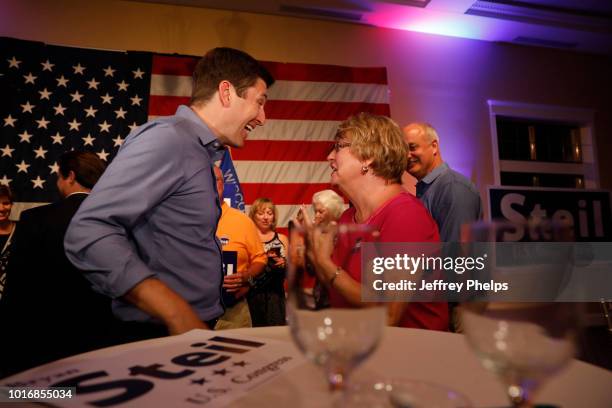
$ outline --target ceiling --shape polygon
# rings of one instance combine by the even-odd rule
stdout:
[[[534,46],[558,48],[573,51],[612,55],[612,1],[608,0],[413,0],[139,0],[148,2],[291,16],[339,21],[381,27],[488,41],[505,42]]]

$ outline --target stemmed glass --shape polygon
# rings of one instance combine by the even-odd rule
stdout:
[[[560,370],[574,355],[574,339],[576,335],[576,308],[570,303],[493,303],[476,312],[463,305],[462,316],[467,340],[485,367],[498,375],[505,385],[507,394],[513,407],[529,407],[533,402],[533,396],[545,380]]]
[[[334,307],[328,307],[313,309],[300,284],[303,275],[309,272],[309,265],[305,262],[306,244],[303,228],[298,227],[290,229],[289,262],[287,312],[292,336],[299,349],[313,362],[323,369],[331,392],[332,406],[360,408],[358,407],[377,408],[430,406],[440,408],[470,407],[469,400],[459,393],[439,385],[420,381],[383,378],[378,378],[371,381],[349,382],[351,375],[355,368],[370,356],[379,344],[387,319],[387,309],[384,303],[374,303],[364,308],[338,307],[338,302],[331,302]],[[378,243],[378,231],[368,225],[350,225],[330,228],[329,232],[334,233],[336,244],[350,249],[349,253],[359,252],[363,243]],[[338,263],[346,267],[349,259],[339,259]],[[362,285],[361,290],[368,290],[366,285]]]
[[[529,301],[517,302],[507,302],[512,298],[500,302],[478,303],[465,303],[460,307],[463,326],[467,342],[476,353],[484,367],[497,374],[504,384],[510,401],[513,407],[527,407],[532,406],[534,395],[544,381],[556,373],[571,360],[575,351],[574,344],[580,321],[580,309],[578,304]],[[470,225],[469,232],[471,241],[505,242],[529,239],[531,241],[565,241],[572,237],[565,226],[535,225],[522,225],[503,222],[480,223]],[[525,277],[552,276],[557,272],[559,287],[563,282],[563,272],[557,262],[539,262],[538,265],[515,266],[514,276],[520,276],[522,287],[529,287]],[[502,267],[496,264],[494,257],[491,269],[493,275]],[[537,273],[528,274],[530,267],[532,272],[537,268]],[[509,267],[502,272],[507,274]],[[532,285],[537,286],[538,282],[534,281]],[[524,234],[530,230],[531,234]]]
[[[297,226],[290,230],[288,285],[287,312],[291,334],[298,347],[310,360],[323,369],[330,389],[334,394],[334,399],[341,398],[342,391],[347,389],[348,380],[353,370],[375,350],[381,338],[386,321],[386,308],[381,305],[365,308],[336,307],[312,308],[312,302],[308,301],[301,285],[303,274],[312,273],[306,255],[306,241],[303,227]],[[335,234],[335,242],[350,243],[356,252],[362,242],[376,242],[377,236],[375,229],[367,225],[343,225],[338,228],[334,227],[322,227],[329,229],[325,233]]]

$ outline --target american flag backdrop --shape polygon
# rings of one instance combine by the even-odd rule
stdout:
[[[57,159],[65,151],[75,149],[95,152],[102,160],[111,161],[129,132],[146,121],[152,55],[148,53],[106,51],[46,45],[42,43],[4,38],[0,38],[0,157],[0,183],[9,185],[15,194],[17,201],[29,203],[53,201],[58,198],[55,183],[57,172]]]
[[[54,162],[61,153],[72,148],[93,151],[106,160],[112,160],[123,140],[133,128],[152,118],[174,114],[178,105],[187,103],[191,92],[191,73],[199,57],[161,55],[143,52],[119,52],[52,46],[32,42],[2,38],[0,44],[0,87],[3,97],[1,102],[0,183],[9,184],[22,202],[45,202],[54,200]],[[364,111],[389,115],[389,94],[385,68],[356,68],[326,65],[263,62],[276,79],[266,104],[267,123],[252,132],[243,149],[232,149],[231,154],[236,174],[232,174],[232,163],[224,163],[226,185],[238,179],[247,206],[258,197],[269,197],[277,204],[279,211],[278,227],[284,228],[301,203],[310,203],[312,194],[329,187],[330,170],[326,160],[338,124],[352,114]],[[233,205],[240,208],[239,199]]]
[[[264,126],[250,133],[243,149],[232,149],[232,158],[247,206],[259,197],[268,197],[277,205],[279,212],[278,226],[284,228],[297,211],[300,204],[309,204],[315,192],[329,188],[330,169],[326,161],[337,126],[352,114],[364,111],[386,115],[390,115],[386,68],[359,68],[325,65],[290,63],[263,62],[277,81],[268,92],[268,100],[265,106],[267,120]],[[153,117],[173,114],[179,104],[188,102],[191,89],[190,75],[198,59],[193,57],[163,56],[154,55],[153,60],[149,114]]]

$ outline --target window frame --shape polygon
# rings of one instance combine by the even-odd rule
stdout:
[[[501,172],[538,173],[563,174],[582,175],[584,179],[584,190],[600,188],[599,173],[597,163],[597,151],[594,138],[594,110],[586,109],[496,100],[488,100],[493,162],[493,172],[495,185],[501,186]],[[508,160],[500,160],[497,130],[497,116],[511,117],[521,119],[528,119],[544,121],[554,121],[575,124],[579,127],[582,153],[582,163],[566,163]],[[554,188],[563,190],[566,188]]]

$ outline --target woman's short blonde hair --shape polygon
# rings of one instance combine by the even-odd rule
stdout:
[[[331,189],[327,189],[318,192],[313,195],[312,200],[313,205],[316,203],[320,204],[327,209],[331,216],[334,221],[338,220],[340,216],[344,210],[344,201],[341,196]]]
[[[361,161],[372,160],[370,167],[375,175],[394,183],[401,183],[401,178],[407,166],[408,149],[404,141],[401,129],[393,120],[385,116],[362,112],[349,118],[340,124],[335,136],[336,140],[345,137],[351,141],[350,151]]]
[[[249,210],[249,217],[255,222],[255,216],[258,212],[268,208],[272,209],[274,215],[274,219],[271,225],[271,229],[275,230],[278,219],[278,211],[274,203],[268,198],[263,197],[255,200],[251,206]]]

